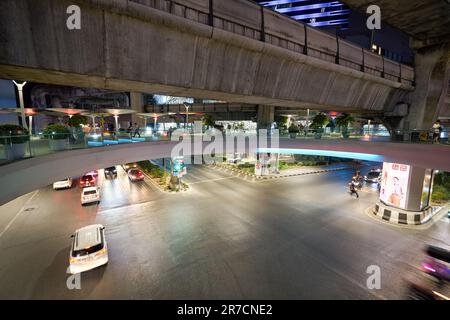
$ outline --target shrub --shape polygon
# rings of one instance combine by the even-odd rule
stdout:
[[[82,124],[85,125],[87,124],[88,120],[86,116],[83,116],[79,114],[76,114],[69,118],[68,125],[71,127],[78,127],[82,125]]]
[[[439,185],[435,185],[433,188],[432,199],[435,200],[450,200],[450,192],[444,187]]]
[[[0,143],[5,144],[19,144],[27,142],[30,139],[28,131],[23,127],[19,125],[10,124],[6,124],[4,125],[0,125]]]
[[[59,124],[49,124],[43,131],[44,137],[46,137],[53,140],[62,140],[67,138],[70,134],[69,128],[67,126]]]
[[[300,131],[299,127],[297,125],[293,124],[291,124],[288,129],[289,133],[299,133]]]

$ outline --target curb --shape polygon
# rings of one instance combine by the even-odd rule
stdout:
[[[238,173],[237,177],[238,177],[242,174],[246,177],[252,178],[252,182],[264,180],[268,180],[284,178],[296,176],[300,176],[305,175],[323,173],[337,171],[352,169],[350,168],[341,168],[329,169],[319,170],[308,172],[304,172],[296,174],[281,175],[267,176],[257,176],[254,174],[243,172],[238,169],[232,168],[228,168],[220,165],[214,164],[209,166],[210,167],[227,172],[232,173]]]
[[[445,206],[441,207],[437,206],[429,207],[422,211],[416,212],[403,210],[392,207],[387,206],[381,203],[382,202],[377,202],[371,210],[372,214],[378,218],[386,222],[393,224],[416,226],[425,224],[431,220],[433,216],[440,212]]]

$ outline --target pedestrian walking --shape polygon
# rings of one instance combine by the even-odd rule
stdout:
[[[130,137],[132,136],[132,132],[133,128],[132,122],[129,122],[129,126],[127,127],[126,131],[130,136]]]
[[[442,131],[442,127],[440,123],[440,120],[438,120],[433,124],[432,128],[433,136],[433,143],[439,143],[441,131]]]
[[[140,139],[141,135],[140,137],[140,129],[137,123],[135,123],[133,128],[134,130],[133,138],[134,136],[135,138],[137,134],[138,135]]]

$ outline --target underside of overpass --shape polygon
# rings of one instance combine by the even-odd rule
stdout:
[[[83,16],[81,30],[68,30],[65,25],[67,17],[66,11],[69,1],[48,0],[37,2],[26,0],[7,0],[0,3],[2,38],[4,45],[0,50],[0,77],[4,78],[83,87],[101,88],[119,91],[149,92],[178,96],[185,96],[247,104],[343,111],[366,110],[370,112],[395,109],[396,102],[403,100],[412,89],[413,70],[406,66],[385,61],[386,70],[380,70],[381,58],[344,42],[339,43],[342,57],[336,64],[336,40],[313,29],[308,30],[308,55],[303,54],[304,50],[290,50],[288,41],[287,48],[233,33],[217,26],[213,27],[132,1],[95,1],[85,0],[71,1],[80,5]],[[293,39],[305,29],[299,24],[292,25],[291,20],[268,10],[264,12],[267,31],[278,25],[285,29],[277,31]],[[259,7],[247,1],[234,0],[229,2],[231,6],[244,6],[244,13],[260,13]],[[226,10],[225,2],[216,2],[218,12]],[[182,3],[204,3],[204,1],[178,1]],[[217,19],[227,14],[231,16],[234,12],[223,12]],[[15,16],[14,24],[8,22],[10,16]],[[276,39],[274,35],[267,34],[267,39]],[[318,49],[311,46],[315,41]],[[253,17],[248,17],[249,24]]]

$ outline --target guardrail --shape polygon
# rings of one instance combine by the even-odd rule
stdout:
[[[270,9],[248,0],[129,0],[134,2],[173,14],[177,16],[237,34],[245,37],[274,45],[292,51],[344,66],[356,70],[411,86],[415,86],[415,73],[412,67],[385,58],[370,51],[355,45],[338,37],[334,37],[326,33],[313,28]]]
[[[35,157],[57,152],[62,152],[68,150],[107,147],[113,145],[128,143],[136,143],[148,141],[166,141],[170,140],[170,133],[164,132],[159,132],[155,135],[147,135],[142,131],[141,136],[135,136],[125,133],[106,132],[95,134],[89,134],[78,136],[75,134],[58,134],[58,133],[47,135],[42,134],[32,135],[18,135],[0,136],[0,165],[28,158]],[[350,129],[345,132],[335,131],[328,128],[325,131],[309,129],[294,133],[283,131],[279,134],[280,138],[301,139],[352,139],[362,141],[375,142],[384,141],[408,143],[433,143],[433,134],[429,131],[397,131],[389,135],[388,131],[378,130],[370,130]],[[450,145],[448,138],[448,131],[443,131],[438,143]],[[249,136],[256,135],[256,130],[251,131],[239,131]],[[232,130],[226,130],[224,134],[237,134]],[[185,135],[189,134],[187,130]]]

